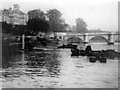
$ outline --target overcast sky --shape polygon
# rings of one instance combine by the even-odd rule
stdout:
[[[62,17],[64,18],[67,23],[71,25],[71,26],[75,24],[75,19],[78,18],[82,18],[86,22],[88,26],[87,28],[90,29],[99,29],[107,31],[117,31],[118,29],[118,1],[120,0],[1,0],[0,3],[1,4],[0,7],[2,9],[12,7],[13,4],[19,4],[20,6],[21,11],[25,12],[26,13],[30,10],[36,9],[40,9],[45,12],[50,9],[55,8],[59,10],[63,15]]]

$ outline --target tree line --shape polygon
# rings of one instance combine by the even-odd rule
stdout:
[[[29,34],[37,34],[39,32],[45,32],[43,33],[50,32],[65,32],[67,29],[69,25],[68,25],[62,17],[62,13],[59,10],[55,9],[51,9],[46,12],[48,13],[45,13],[39,9],[37,9],[33,10],[28,11],[28,13],[27,14],[29,19],[27,23],[25,24],[27,25],[15,25],[13,26],[12,24],[8,24],[5,22],[1,22],[2,26],[2,33],[6,33],[17,34],[24,34],[22,33]]]
[[[46,13],[39,9],[33,9],[35,10],[31,10],[27,12],[28,18],[29,19],[27,23],[25,24],[27,25],[16,25],[14,26],[10,24],[8,24],[5,22],[1,22],[2,24],[2,33],[9,33],[17,35],[20,35],[24,33],[26,34],[33,35],[37,34],[39,32],[45,32],[43,33],[52,32],[71,32],[84,33],[89,32],[91,31],[87,29],[87,25],[85,21],[81,18],[77,18],[76,21],[76,25],[75,25],[71,27],[70,26],[69,24],[65,22],[64,18],[62,18],[62,14],[59,10],[55,9],[49,9]]]

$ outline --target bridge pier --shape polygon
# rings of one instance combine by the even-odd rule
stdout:
[[[108,34],[108,45],[114,45],[114,35],[115,34],[112,33]]]
[[[88,33],[85,33],[83,36],[83,43],[86,44],[88,43]]]

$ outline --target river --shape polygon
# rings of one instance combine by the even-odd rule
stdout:
[[[120,61],[117,59],[107,59],[107,63],[99,63],[101,62],[91,63],[89,62],[87,57],[83,56],[76,57],[72,57],[70,56],[71,54],[70,49],[47,49],[43,51],[17,51],[14,53],[12,54],[11,52],[8,56],[5,50],[4,51],[5,54],[3,55],[4,59],[2,64],[2,69],[0,69],[0,73],[2,73],[2,75],[0,78],[0,82],[2,83],[1,87],[4,88],[118,88],[118,63],[120,63]],[[94,43],[92,44],[91,45],[93,50],[115,49],[113,50],[118,51],[118,44],[112,45]]]

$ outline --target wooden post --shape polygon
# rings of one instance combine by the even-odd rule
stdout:
[[[25,35],[23,33],[22,38],[22,48],[24,51],[25,47]]]

